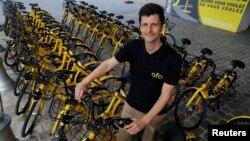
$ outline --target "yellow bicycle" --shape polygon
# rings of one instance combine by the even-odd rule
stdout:
[[[245,64],[242,62],[238,60],[234,60],[230,63],[232,64],[232,68],[225,71],[224,70],[222,74],[218,75],[214,73],[215,68],[215,64],[211,62],[209,63],[214,65],[213,66],[213,70],[211,74],[206,82],[202,83],[200,87],[189,87],[183,91],[181,95],[177,100],[175,109],[174,114],[175,112],[175,119],[178,125],[180,125],[183,129],[188,130],[192,130],[199,126],[204,118],[206,113],[207,106],[209,106],[213,108],[210,103],[217,102],[217,108],[219,108],[219,98],[223,95],[229,93],[230,95],[230,89],[234,90],[233,84],[237,78],[237,73],[235,70],[235,68],[245,69]]]

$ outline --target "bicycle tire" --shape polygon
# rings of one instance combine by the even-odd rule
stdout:
[[[229,125],[250,125],[250,116],[248,115],[244,115],[240,116],[235,116],[226,121],[226,124]]]
[[[29,104],[30,102],[32,97],[31,97],[30,93],[24,92],[22,92],[18,97],[15,107],[15,111],[16,115],[19,115],[27,111],[28,106],[29,108]]]
[[[18,58],[19,54],[18,52],[18,48],[15,44],[13,40],[12,42],[8,43],[6,53],[5,51],[4,57],[4,61],[7,66],[11,67],[17,64],[18,62]]]
[[[38,116],[35,112],[36,109],[35,109],[38,105],[39,107],[38,101],[33,99],[33,103],[31,100],[31,104],[30,106],[32,107],[28,108],[31,110],[28,111],[28,115],[25,119],[22,129],[21,134],[22,137],[26,137],[28,134],[32,132],[35,125],[36,121],[38,117]]]
[[[30,77],[30,72],[26,71],[28,72],[24,72],[20,73],[15,83],[14,88],[14,95],[16,96],[20,95],[20,92],[25,91],[29,84],[30,84],[31,80],[29,77]]]
[[[17,79],[14,86],[14,95],[17,96],[21,93],[19,92],[26,88],[25,80],[23,79],[25,79],[22,74],[20,74]]]
[[[200,92],[192,102],[194,102],[193,105],[186,107],[187,102],[189,101],[192,96],[196,91],[196,89],[192,88],[190,88],[183,92],[176,102],[176,106],[174,111],[174,115],[176,123],[185,130],[189,131],[194,129],[198,127],[201,123],[206,113],[207,108],[207,104],[205,99],[202,96]],[[196,99],[200,99],[200,100],[197,105],[195,102],[197,102]]]
[[[20,62],[19,60],[14,67],[15,68],[13,68],[16,73],[19,74],[24,71],[25,67],[26,66],[21,63]]]
[[[57,127],[54,137],[53,136],[52,141],[68,141],[64,132],[65,128],[65,125],[59,125],[59,127]]]
[[[64,109],[58,113],[57,118],[52,128],[51,134],[53,137],[52,141],[65,141],[63,140],[67,141],[67,134],[72,132],[70,130],[71,123],[73,118],[72,119],[70,112],[72,111],[70,110],[64,111],[67,109]]]

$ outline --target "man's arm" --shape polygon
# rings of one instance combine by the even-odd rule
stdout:
[[[162,89],[161,95],[160,96],[154,105],[151,109],[142,119],[144,121],[147,123],[148,123],[156,116],[157,116],[168,103],[168,102],[171,98],[175,87],[174,85],[169,85],[171,84],[164,83]]]
[[[175,87],[174,85],[169,85],[171,84],[164,83],[162,89],[161,95],[160,96],[154,105],[151,109],[143,118],[135,120],[135,122],[134,122],[129,125],[125,126],[125,129],[127,129],[127,132],[131,134],[135,134],[137,133],[145,127],[154,117],[158,115],[161,111],[168,103],[168,102],[172,95],[173,91]]]
[[[117,65],[120,63],[115,59],[117,58],[113,57],[104,61],[92,72],[87,76],[79,83],[76,85],[75,90],[75,98],[76,100],[80,100],[83,94],[83,93],[87,91],[87,85],[92,81],[97,78],[101,77],[102,76],[108,72]]]

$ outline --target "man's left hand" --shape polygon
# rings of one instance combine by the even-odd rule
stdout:
[[[133,135],[137,134],[139,132],[146,126],[146,122],[145,122],[141,119],[132,118],[133,122],[130,124],[125,126],[124,129],[129,133],[127,134]]]

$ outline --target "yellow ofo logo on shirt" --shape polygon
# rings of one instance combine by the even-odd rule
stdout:
[[[154,71],[152,74],[151,72],[151,76],[158,79],[163,79],[163,76],[158,72],[155,73]]]

